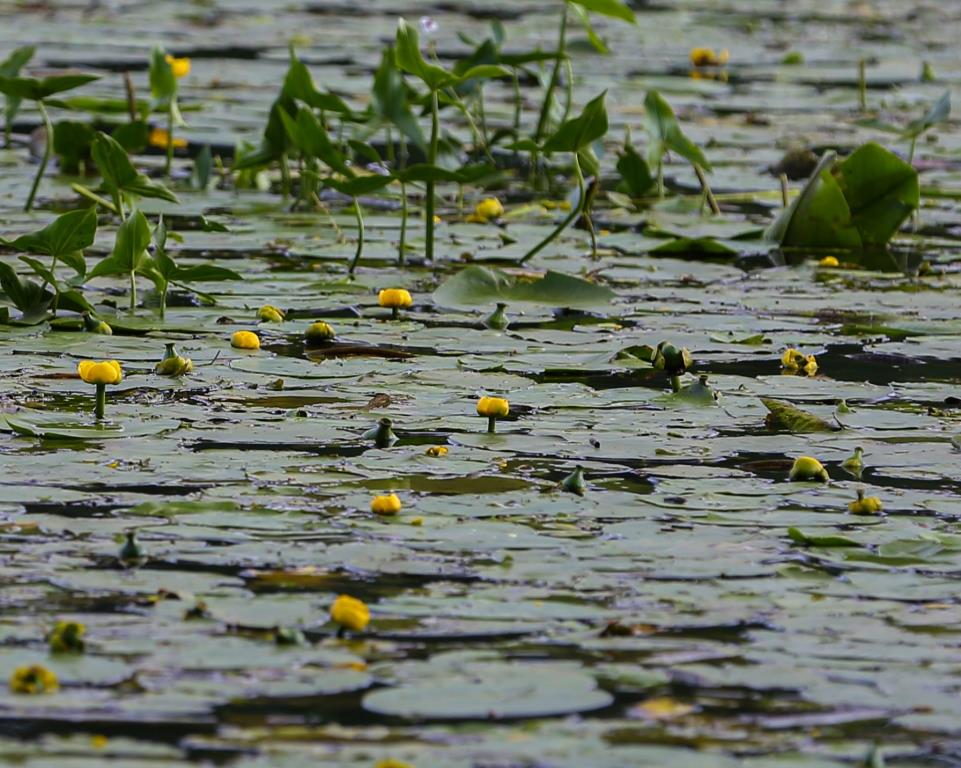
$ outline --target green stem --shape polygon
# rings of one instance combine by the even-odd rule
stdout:
[[[118,188],[112,191],[113,202],[121,222],[125,221],[125,214],[122,200],[122,196]]]
[[[291,186],[291,181],[290,172],[286,151],[280,155],[281,186],[283,199],[286,201],[290,194]]]
[[[670,382],[672,391],[676,393],[680,391],[681,387],[681,380],[679,375],[674,375],[670,377]]]
[[[577,153],[574,153],[574,167],[579,191],[578,202],[564,220],[549,234],[539,243],[530,250],[519,260],[520,265],[525,263],[549,244],[557,237],[573,222],[581,215],[585,204],[585,195],[584,180]]]
[[[160,293],[160,308],[159,315],[161,320],[165,319],[165,313],[169,286],[165,286]]]
[[[485,153],[489,152],[489,134],[487,122],[484,95],[484,90],[481,84],[478,88],[478,112],[480,123],[481,134]]]
[[[434,258],[434,226],[435,204],[435,181],[427,181],[426,186],[426,237],[425,256],[427,261],[432,262]],[[428,162],[432,167],[436,165],[439,140],[439,112],[438,93],[435,89],[431,95],[431,139]]]
[[[573,81],[574,79],[572,62],[570,58],[566,58],[565,62],[566,76],[566,89],[565,106],[561,121],[567,121],[573,104]]]
[[[103,419],[105,414],[106,392],[106,384],[96,384],[95,407],[95,417],[98,419]]]
[[[129,274],[130,288],[130,310],[134,312],[137,302],[137,290],[135,273],[132,269]]]
[[[399,308],[397,307],[392,307],[391,318],[392,320],[396,320],[399,319]]]
[[[520,88],[518,70],[515,66],[512,70],[512,79],[514,102],[513,127],[515,140],[519,138],[521,121],[521,114],[523,101]],[[515,149],[515,155],[517,154]]]
[[[487,428],[488,433],[493,434],[496,432],[496,418],[491,415],[488,419],[488,430]]]
[[[909,164],[913,164],[914,155],[916,150],[917,136],[913,136],[911,140],[910,148],[909,152],[908,161]]]
[[[398,256],[398,262],[399,266],[404,266],[406,258],[406,241],[408,210],[408,202],[406,184],[401,181],[401,210],[402,216],[400,232]]]
[[[554,65],[541,108],[534,138],[536,144],[540,144],[548,123],[554,92],[558,83],[561,64],[566,55],[567,4],[565,3],[561,18],[557,50]]]
[[[357,226],[357,244],[354,257],[349,268],[349,275],[353,276],[362,254],[365,241],[365,228],[362,210],[357,197],[353,197],[353,205]]]
[[[663,162],[663,158],[658,159],[657,176],[657,185],[658,197],[663,198],[665,194],[664,177]]]
[[[54,137],[53,127],[48,114],[42,100],[37,100],[37,105],[43,120],[46,135],[44,151],[37,173],[35,177],[24,208],[26,212],[31,211],[40,182],[45,172],[51,154]]]
[[[171,99],[167,111],[168,122],[167,133],[166,160],[165,162],[164,173],[165,178],[170,179],[174,152],[174,108],[173,99]]]

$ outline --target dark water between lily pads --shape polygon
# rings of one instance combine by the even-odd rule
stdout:
[[[553,165],[533,181],[505,139],[494,154],[501,173],[477,183],[440,182],[435,262],[424,261],[423,184],[410,182],[407,265],[396,263],[401,227],[399,183],[361,195],[366,245],[353,281],[346,278],[358,234],[350,200],[328,190],[294,207],[301,167],[291,155],[292,195],[284,200],[277,162],[235,176],[232,159],[257,147],[295,47],[321,94],[335,93],[358,115],[371,103],[371,78],[401,16],[435,30],[420,39],[449,68],[502,24],[504,54],[554,47],[562,2],[420,3],[29,3],[0,0],[0,57],[31,43],[37,51],[21,73],[44,77],[66,67],[102,76],[71,95],[101,98],[93,111],[50,103],[50,116],[110,131],[126,121],[125,71],[141,104],[149,104],[148,65],[154,44],[192,62],[178,89],[184,125],[168,183],[162,147],[133,152],[134,166],[175,193],[179,203],[147,196],[137,203],[151,229],[165,216],[168,250],[182,269],[208,264],[235,271],[243,279],[178,281],[161,320],[151,279],[141,273],[132,313],[127,275],[82,276],[61,261],[55,277],[85,298],[114,334],[89,333],[64,303],[54,320],[21,315],[7,282],[0,338],[0,677],[37,663],[56,674],[60,689],[46,694],[0,691],[0,761],[29,767],[148,766],[507,768],[950,766],[961,764],[961,480],[961,321],[958,317],[961,130],[950,115],[920,136],[912,163],[920,171],[921,205],[886,249],[836,254],[838,264],[821,266],[822,252],[781,253],[760,235],[783,206],[775,168],[792,146],[847,154],[870,139],[907,158],[911,141],[878,125],[908,126],[961,81],[961,7],[951,3],[727,0],[633,3],[636,26],[590,14],[610,53],[599,56],[571,10],[572,114],[606,88],[609,131],[594,147],[602,177],[594,201],[597,259],[586,226],[573,226],[524,265],[502,331],[483,325],[499,296],[478,287],[436,290],[470,262],[518,273],[518,260],[578,203],[568,164]],[[91,202],[72,187],[102,183],[89,157],[69,176],[54,158],[29,214],[22,210],[42,149],[40,112],[25,100],[0,155],[0,236],[11,240]],[[626,131],[643,154],[645,93],[655,88],[670,102],[686,135],[707,154],[720,215],[711,216],[693,168],[672,152],[664,168],[666,198],[625,196],[615,168]],[[74,375],[80,359],[119,359],[126,375],[107,391],[106,421],[93,420],[94,388]],[[709,380],[680,398],[642,350],[668,340],[694,359],[681,384]],[[552,62],[528,63],[518,82],[521,136],[533,133]],[[515,125],[515,87],[504,77],[484,85],[487,136]],[[443,108],[440,137],[451,169],[471,155],[472,127],[453,107]],[[328,609],[341,593],[367,602],[372,618],[365,631],[338,637]],[[790,404],[828,423],[824,432],[771,424],[762,397]],[[100,204],[96,240],[85,252],[88,271],[113,251],[119,220]],[[85,653],[52,653],[46,636],[62,620],[84,624]],[[547,269],[590,281],[529,302],[517,299]],[[793,459],[806,454],[822,461],[830,482],[788,482]],[[153,373],[169,341],[195,366],[181,378]],[[482,394],[510,399],[494,435],[474,409]],[[395,320],[377,302],[381,288],[407,288],[414,303]],[[360,121],[341,135],[387,151],[386,131]],[[506,210],[496,222],[469,222],[476,202],[496,195]],[[145,551],[139,567],[122,567],[117,552],[131,529]],[[786,348],[817,357],[811,376],[781,369]],[[692,47],[731,51],[723,66],[691,68]],[[372,497],[395,492],[403,504],[397,516],[372,514]],[[305,328],[322,319],[335,328],[336,342],[304,342]],[[884,503],[881,514],[851,514],[858,489]],[[398,440],[385,448],[364,435],[387,417]],[[583,496],[558,488],[578,465],[587,477]],[[236,330],[256,331],[260,350],[231,347]],[[30,265],[4,246],[0,258],[26,280]],[[208,145],[212,161],[206,186],[193,159]],[[282,323],[257,321],[266,303],[287,311]],[[866,61],[866,105],[859,106],[858,61]],[[844,462],[863,447],[863,468]]]

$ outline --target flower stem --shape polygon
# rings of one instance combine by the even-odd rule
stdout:
[[[558,226],[519,260],[520,265],[525,263],[549,244],[557,237],[573,222],[580,216],[585,204],[585,193],[584,180],[577,153],[574,153],[574,166],[579,192],[578,203]]]
[[[493,435],[496,431],[496,419],[493,415],[488,418],[488,427],[487,432]]]
[[[106,397],[106,384],[96,384],[95,407],[95,417],[98,419],[104,419]]]
[[[24,209],[27,212],[31,211],[40,182],[45,172],[52,151],[52,147],[54,139],[54,130],[44,104],[42,100],[37,100],[37,105],[43,120],[46,137],[43,155],[26,202]]]
[[[391,310],[392,310],[391,319],[395,320],[399,319],[399,308],[397,307],[392,307]]]
[[[408,204],[406,184],[401,181],[401,210],[402,216],[399,241],[398,254],[398,262],[399,266],[404,266],[406,258],[406,239],[408,211]]]
[[[434,226],[435,204],[435,181],[426,181],[426,237],[425,256],[427,261],[432,262],[434,257]],[[435,166],[437,161],[439,137],[439,114],[438,93],[435,89],[431,95],[431,117],[432,121],[431,138],[428,161],[431,167]]]
[[[168,123],[167,134],[166,157],[164,172],[165,177],[169,179],[171,175],[172,164],[174,151],[174,138],[173,134],[174,126],[174,110],[173,99],[170,100],[167,111]]]
[[[679,375],[671,375],[670,380],[672,391],[676,393],[680,391],[681,387],[681,380]]]
[[[360,259],[363,251],[365,240],[365,229],[363,216],[361,207],[357,198],[353,197],[353,206],[357,224],[357,244],[354,257],[349,268],[349,275],[353,275]]]
[[[132,269],[129,274],[130,290],[130,310],[134,312],[137,302],[137,290],[135,273]]]

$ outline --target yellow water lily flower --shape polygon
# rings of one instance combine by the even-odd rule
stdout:
[[[694,706],[681,702],[669,697],[656,697],[645,701],[637,705],[630,711],[640,718],[651,720],[668,720],[682,717],[694,711]]]
[[[171,142],[168,131],[160,127],[153,127],[148,135],[148,145],[162,149],[167,149]],[[187,147],[188,143],[187,139],[180,137],[174,137],[172,143],[173,148],[178,149],[182,149]]]
[[[483,223],[498,218],[504,214],[504,208],[500,201],[495,197],[491,197],[482,200],[476,204],[473,215],[467,220],[478,223]]]
[[[336,334],[334,328],[329,324],[323,321],[319,321],[311,324],[305,331],[305,338],[309,341],[329,341],[335,338]]]
[[[371,502],[371,511],[377,514],[386,516],[398,514],[402,507],[402,502],[396,494],[392,493],[387,495],[379,495],[374,497]]]
[[[802,456],[795,459],[788,478],[792,481],[816,481],[827,482],[829,479],[829,475],[823,465],[815,458],[807,456]]]
[[[170,54],[166,54],[165,60],[171,67],[174,77],[178,79],[185,77],[191,72],[191,59],[186,57],[178,58]]]
[[[783,354],[781,358],[781,364],[783,369],[790,373],[795,373],[803,371],[806,375],[814,375],[818,369],[818,365],[814,355],[805,355],[794,348],[789,348]]]
[[[393,288],[380,290],[378,296],[378,302],[381,307],[390,308],[394,319],[398,317],[400,309],[409,307],[414,303],[411,294],[405,289]]]
[[[486,396],[479,399],[476,408],[478,415],[483,416],[488,418],[488,433],[494,433],[496,419],[506,417],[509,413],[509,400],[502,398]]]
[[[86,383],[96,385],[95,410],[95,415],[98,420],[104,418],[106,398],[106,386],[119,384],[122,380],[123,376],[121,365],[117,360],[100,361],[84,360],[78,363],[77,370],[79,376]]]
[[[260,340],[256,333],[248,331],[237,331],[232,334],[231,341],[232,346],[239,349],[256,350],[260,348]]]
[[[425,452],[426,455],[432,457],[439,457],[446,456],[449,451],[448,447],[444,446],[430,446]]]
[[[415,768],[412,764],[393,758],[389,758],[378,761],[373,768]]]
[[[283,322],[286,314],[285,311],[275,306],[267,304],[260,307],[257,313],[258,320],[265,322]]]
[[[865,496],[865,491],[862,487],[857,490],[857,499],[848,503],[848,510],[853,514],[864,515],[876,514],[882,510],[883,504],[879,497],[871,496]]]
[[[690,54],[690,60],[692,65],[696,67],[722,66],[729,62],[730,56],[728,49],[723,49],[716,53],[712,48],[704,47],[696,47],[691,49]]]
[[[335,623],[339,624],[342,630],[348,630],[356,632],[362,632],[370,622],[370,612],[368,606],[362,601],[347,595],[339,595],[330,608],[330,617]]]
[[[17,668],[11,677],[9,683],[10,690],[15,693],[22,694],[38,694],[51,693],[57,691],[59,687],[58,680],[54,672],[41,665],[37,664]]]
[[[826,256],[818,261],[818,266],[822,268],[835,268],[839,267],[839,260],[834,256]]]
[[[83,638],[86,630],[85,625],[79,622],[58,621],[47,637],[48,642],[52,653],[79,653],[84,651],[85,645]]]
[[[120,363],[116,360],[99,361],[83,360],[78,363],[77,371],[80,377],[85,383],[97,385],[116,385],[122,381],[123,375]]]

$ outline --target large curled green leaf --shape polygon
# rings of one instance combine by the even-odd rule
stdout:
[[[542,278],[519,277],[493,268],[476,265],[470,265],[441,284],[434,293],[434,299],[439,305],[453,307],[469,307],[499,302],[512,303],[527,303],[553,307],[580,308],[594,308],[608,304],[614,297],[613,291],[582,279],[550,270]]]
[[[919,205],[920,195],[918,173],[911,165],[875,142],[869,142],[858,148],[835,169],[835,177],[851,213],[851,222],[858,231],[864,247],[876,247],[885,245],[897,231],[900,226]]]
[[[917,171],[890,151],[872,141],[859,148],[841,163],[836,163],[834,153],[826,153],[797,197],[766,230],[764,237],[785,247],[843,249],[877,248],[885,245],[919,204],[920,192]]]

